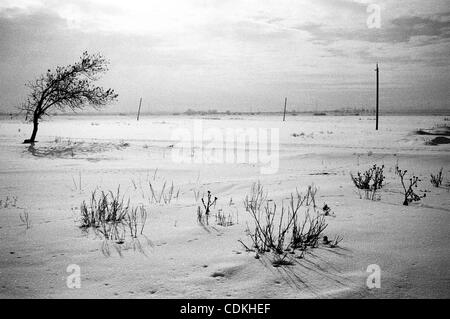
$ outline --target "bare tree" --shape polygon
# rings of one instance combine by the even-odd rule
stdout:
[[[118,96],[113,89],[105,89],[92,84],[99,79],[99,75],[107,71],[109,62],[100,54],[95,54],[91,55],[84,51],[79,61],[74,64],[63,67],[59,66],[53,71],[49,70],[35,80],[26,85],[31,91],[26,101],[19,107],[26,112],[26,119],[33,122],[33,131],[30,139],[25,140],[24,143],[34,143],[38,129],[39,120],[44,116],[50,115],[50,111],[55,110],[65,111],[68,110],[75,112],[88,106],[98,109],[117,99]]]

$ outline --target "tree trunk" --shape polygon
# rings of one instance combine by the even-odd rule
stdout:
[[[38,128],[38,120],[39,119],[35,118],[33,120],[33,129],[32,134],[30,138],[31,139],[24,140],[23,144],[31,144],[35,143],[35,139],[37,134]]]

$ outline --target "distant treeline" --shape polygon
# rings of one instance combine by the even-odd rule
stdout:
[[[282,114],[282,112],[264,111],[255,111],[257,112],[249,111],[239,112],[227,110],[225,111],[219,111],[215,109],[205,111],[203,110],[197,110],[189,109],[182,113],[172,113],[172,115],[181,115],[181,114],[190,116],[195,115],[199,115],[203,116],[208,115],[266,115],[270,114],[273,115]],[[359,109],[347,109],[324,111],[306,111],[290,110],[285,113],[289,115],[306,114],[312,114],[318,116],[324,116],[328,114],[335,114],[358,115],[370,115],[375,114],[375,110],[368,110],[363,108]]]
[[[229,116],[255,116],[259,115],[276,116],[282,116],[283,112],[279,111],[232,111],[228,110],[224,111],[220,111],[215,109],[207,110],[195,110],[190,108],[183,112],[151,112],[141,113],[141,116],[169,115],[178,116],[184,115],[187,116],[210,116],[214,115]],[[286,114],[290,116],[306,115],[321,116],[370,116],[375,115],[375,110],[367,109],[363,108],[359,109],[353,108],[349,108],[345,109],[341,109],[321,111],[309,111],[289,110]],[[425,115],[446,116],[450,116],[450,110],[439,110],[427,109],[425,110],[389,110],[381,112],[381,116],[386,115]],[[123,112],[87,112],[72,114],[59,112],[51,115],[56,116],[103,116],[108,115],[123,116],[136,115],[131,112],[127,113]],[[5,112],[0,111],[0,117],[4,119],[7,118],[21,118],[25,116],[23,113],[13,112]]]

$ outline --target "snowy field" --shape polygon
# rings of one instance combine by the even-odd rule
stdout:
[[[31,126],[21,121],[5,119],[0,121],[0,298],[374,298],[450,298],[450,195],[447,184],[450,176],[450,144],[429,145],[434,136],[414,134],[417,129],[429,129],[450,123],[444,116],[398,116],[380,117],[380,130],[376,133],[373,117],[345,116],[289,116],[284,124],[279,117],[219,116],[215,117],[147,116],[137,122],[135,118],[124,116],[60,116],[41,123],[34,148],[20,143],[31,134]],[[254,224],[243,203],[253,184],[259,180],[264,187],[270,200],[282,204],[297,189],[302,192],[313,183],[317,188],[316,202],[320,208],[326,203],[332,210],[325,233],[328,237],[343,236],[343,241],[333,248],[320,244],[290,265],[274,267],[270,253],[255,258],[256,252],[247,251],[239,241],[252,246],[245,230]],[[94,232],[79,229],[80,203],[89,202],[93,190],[116,191],[119,187],[122,194],[130,198],[130,205],[146,207],[148,217],[142,234],[132,243],[107,243]],[[386,184],[373,201],[361,198],[349,175],[366,170],[375,164],[385,166]],[[208,190],[219,198],[211,213],[222,212],[232,220],[232,226],[220,226],[212,216],[208,225],[199,225],[196,212]],[[395,165],[421,178],[416,191],[427,196],[409,206],[403,206],[402,186],[395,172]],[[158,193],[166,183],[166,191],[173,183],[174,194],[169,203],[156,203],[151,194],[150,182]],[[227,143],[246,128],[251,140],[247,149]],[[371,264],[379,266],[379,288],[366,286]],[[430,174],[438,172],[443,167],[444,185],[438,189],[430,183]],[[72,290],[67,283],[73,269],[80,270],[80,285]],[[265,133],[272,146],[262,154],[260,142]],[[203,135],[203,152],[198,137]],[[253,132],[261,139],[252,141]]]

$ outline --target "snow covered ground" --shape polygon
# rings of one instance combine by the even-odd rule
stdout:
[[[389,298],[450,297],[450,199],[448,187],[434,188],[430,182],[430,173],[436,173],[443,167],[445,185],[450,175],[450,144],[428,145],[433,136],[414,134],[415,130],[449,124],[442,116],[398,116],[380,117],[380,131],[375,131],[373,117],[345,116],[290,116],[284,124],[279,117],[245,116],[190,117],[176,116],[147,116],[138,122],[131,116],[58,116],[40,124],[37,143],[33,148],[20,143],[32,132],[30,125],[17,120],[0,120],[0,298],[171,298]],[[280,203],[296,190],[303,191],[312,183],[318,187],[317,205],[327,204],[335,214],[327,218],[328,226],[325,232],[328,236],[341,235],[345,238],[336,249],[321,245],[291,266],[273,267],[268,255],[256,260],[255,253],[246,251],[239,240],[250,244],[245,231],[252,222],[243,202],[253,183],[261,180],[271,199]],[[122,193],[131,199],[133,205],[143,204],[149,213],[144,233],[139,240],[143,250],[136,250],[126,244],[107,257],[102,251],[103,240],[92,233],[83,233],[79,227],[80,205],[83,200],[89,201],[92,191],[96,189],[116,191],[119,186]],[[385,165],[386,184],[377,201],[361,199],[350,178],[350,174],[366,170],[374,164]],[[215,208],[233,216],[234,225],[229,227],[216,226],[213,218],[209,227],[202,227],[197,222],[196,191],[201,195],[209,191],[219,199]],[[396,164],[423,179],[416,190],[426,198],[407,207],[403,205],[402,186],[394,172]],[[168,204],[150,203],[149,181],[160,190],[165,181],[179,192],[179,196]],[[369,265],[377,265],[381,271],[379,288],[369,289],[366,284]],[[70,264],[79,266],[81,282],[80,289],[68,289],[67,279],[72,273],[67,271]],[[240,145],[226,143],[243,132],[249,133],[249,153]],[[274,142],[263,154],[257,153],[265,136]],[[27,212],[32,227],[27,228],[22,220]],[[198,143],[200,135],[205,142],[203,153]],[[249,160],[237,160],[243,153]]]

